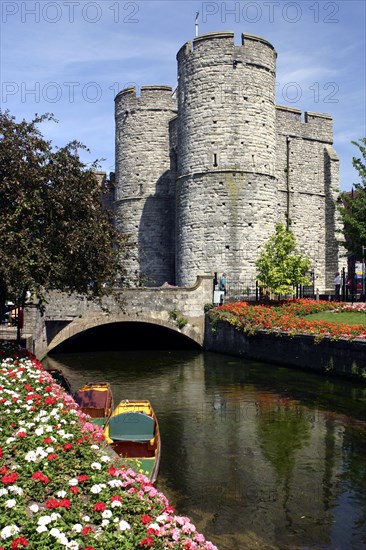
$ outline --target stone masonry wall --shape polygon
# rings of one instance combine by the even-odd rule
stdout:
[[[211,33],[197,38],[183,47],[178,54],[178,169],[176,191],[177,200],[176,255],[177,284],[189,284],[194,280],[198,269],[206,273],[226,270],[231,278],[249,278],[254,276],[254,263],[260,245],[268,239],[274,228],[274,205],[276,190],[274,175],[275,151],[275,116],[274,95],[276,54],[272,45],[262,39],[249,35],[242,35],[242,46],[234,46],[234,33]]]
[[[126,263],[127,270],[149,286],[157,286],[166,282],[174,282],[174,180],[171,176],[170,169],[169,140],[169,121],[176,113],[176,103],[172,96],[172,88],[167,86],[142,86],[140,97],[137,97],[135,88],[125,89],[116,96],[115,103],[116,137],[116,198],[115,209],[117,226],[130,235],[135,243],[134,252]]]
[[[305,113],[304,122],[300,110],[277,105],[276,110],[277,152],[276,157],[276,174],[278,182],[278,221],[286,220],[288,211],[291,224],[290,228],[294,232],[299,250],[310,257],[315,274],[315,286],[320,289],[333,288],[334,273],[338,270],[338,248],[335,231],[335,205],[339,190],[338,160],[332,148],[333,134],[331,116],[313,113]],[[287,176],[287,157],[288,156],[289,173]]]

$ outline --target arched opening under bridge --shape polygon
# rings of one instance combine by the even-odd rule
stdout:
[[[78,333],[68,338],[63,341],[49,352],[50,354],[98,351],[139,350],[199,350],[203,348],[195,341],[178,331],[163,326],[145,322],[115,322],[92,327]]]

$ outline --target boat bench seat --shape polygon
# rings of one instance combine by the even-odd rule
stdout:
[[[121,414],[112,417],[109,421],[109,431],[108,435],[110,440],[117,441],[125,441],[148,442],[152,439],[154,439],[155,431],[155,421],[152,417],[140,412],[133,412],[129,413]]]

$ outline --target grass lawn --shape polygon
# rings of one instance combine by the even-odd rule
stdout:
[[[344,323],[352,325],[353,324],[361,324],[366,325],[366,313],[344,311],[340,312],[325,311],[308,315],[305,318],[308,320],[316,320],[337,323],[339,324]]]

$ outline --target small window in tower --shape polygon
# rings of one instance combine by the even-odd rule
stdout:
[[[214,119],[213,124],[217,124],[217,121],[215,120]]]
[[[213,166],[216,167],[218,166],[217,157],[217,153],[214,153],[213,156]]]
[[[229,250],[231,248],[229,247],[231,246],[227,245],[226,244],[225,249]]]

